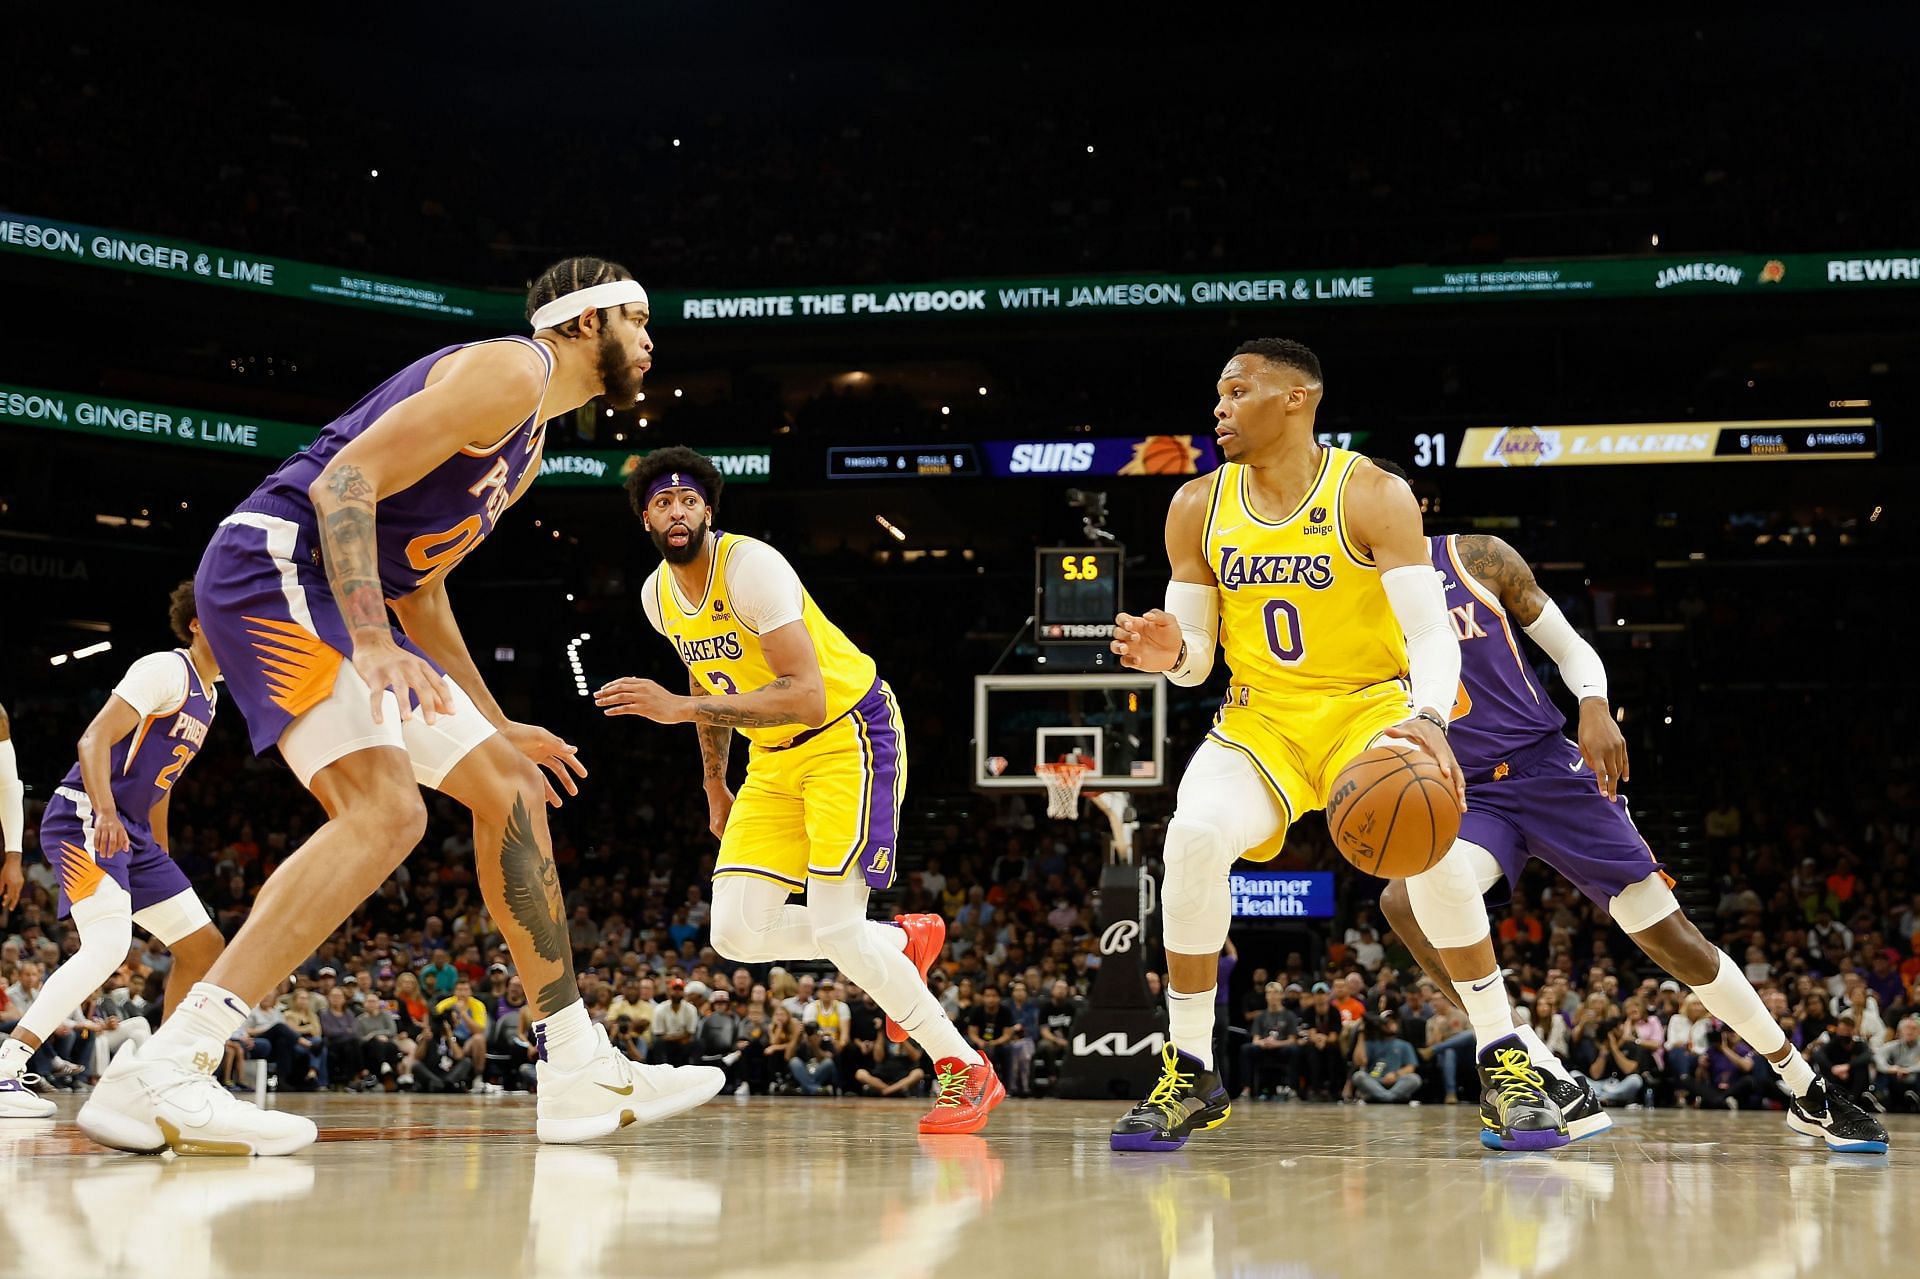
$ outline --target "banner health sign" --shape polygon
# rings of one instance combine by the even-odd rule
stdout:
[[[316,427],[28,387],[0,384],[0,424],[59,430],[142,442],[194,452],[210,450],[251,454],[276,461],[306,447],[318,433]],[[573,486],[619,486],[644,453],[632,450],[554,450],[542,454],[541,484]],[[730,483],[767,483],[771,474],[770,453],[762,448],[717,448],[704,451]]]
[[[1331,871],[1236,871],[1230,875],[1231,914],[1233,918],[1252,921],[1290,919],[1326,919],[1334,915],[1334,877]]]

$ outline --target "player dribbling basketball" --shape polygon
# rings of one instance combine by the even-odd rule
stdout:
[[[1460,803],[1465,792],[1444,731],[1458,685],[1460,656],[1439,577],[1430,563],[1419,508],[1409,486],[1354,453],[1317,444],[1313,426],[1323,389],[1320,360],[1297,341],[1262,339],[1242,344],[1219,375],[1215,415],[1224,464],[1213,475],[1186,484],[1171,503],[1166,536],[1172,574],[1165,611],[1117,617],[1113,647],[1126,666],[1193,686],[1208,677],[1219,633],[1233,677],[1224,705],[1185,772],[1165,841],[1163,900],[1170,1033],[1159,1083],[1111,1131],[1113,1150],[1177,1150],[1191,1133],[1223,1124],[1231,1110],[1211,1055],[1217,962],[1230,925],[1229,871],[1236,858],[1274,856],[1290,822],[1324,804],[1343,768],[1365,749],[1386,743],[1429,752]],[[1482,1057],[1483,1120],[1505,1143],[1541,1148],[1566,1142],[1565,1126],[1512,1032],[1509,1006],[1495,966],[1484,904],[1444,860],[1420,876],[1452,885],[1436,897],[1452,909],[1422,912],[1428,933],[1448,956],[1470,1016],[1500,1027],[1505,1038]]]

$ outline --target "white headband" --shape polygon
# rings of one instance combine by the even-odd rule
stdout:
[[[534,331],[551,328],[576,318],[588,309],[606,309],[630,303],[648,304],[648,296],[644,288],[635,280],[617,280],[587,287],[564,295],[535,310],[530,322]]]

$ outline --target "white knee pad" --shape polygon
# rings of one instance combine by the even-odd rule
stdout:
[[[814,920],[814,933],[822,953],[841,973],[871,993],[886,981],[885,962],[889,953],[881,948],[865,915],[846,917],[836,912],[827,918]],[[817,908],[809,906],[809,915],[814,914]]]
[[[1614,921],[1623,931],[1632,934],[1646,930],[1681,908],[1663,875],[1656,871],[1645,879],[1628,887],[1609,901],[1609,911]]]
[[[113,880],[104,880],[92,896],[73,905],[71,915],[81,935],[82,951],[69,960],[69,964],[80,962],[83,954],[92,967],[101,969],[96,985],[103,984],[121,962],[125,961],[132,944],[133,917],[130,897]]]
[[[1445,950],[1471,946],[1489,937],[1490,926],[1473,855],[1476,851],[1490,863],[1491,855],[1477,846],[1458,840],[1438,864],[1406,880],[1409,902],[1417,922],[1434,948]]]
[[[1216,955],[1226,942],[1230,924],[1229,872],[1238,852],[1230,846],[1223,832],[1209,821],[1177,813],[1168,826],[1163,855],[1165,873],[1160,892],[1165,950],[1188,955]]]
[[[786,905],[788,893],[783,885],[739,875],[727,875],[714,879],[710,918],[711,944],[722,957],[738,963],[762,963],[794,958],[790,955],[776,953],[770,935]]]

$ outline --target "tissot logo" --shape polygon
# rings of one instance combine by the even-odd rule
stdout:
[[[1008,469],[1012,474],[1082,473],[1091,470],[1095,462],[1096,446],[1090,442],[1058,442],[1054,443],[1024,443],[1015,445],[1012,451]]]

